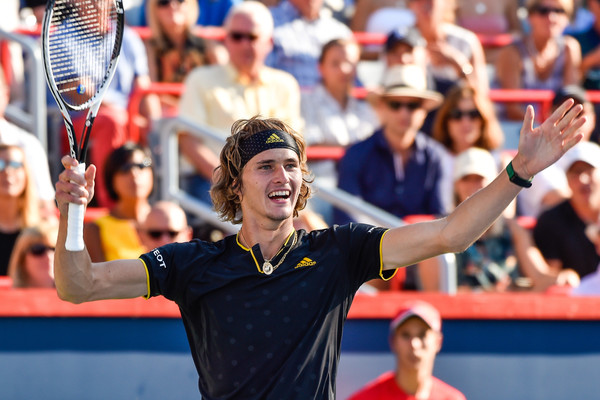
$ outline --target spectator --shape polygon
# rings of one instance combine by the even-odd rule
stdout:
[[[463,252],[455,254],[457,267],[457,284],[460,291],[475,291],[498,292],[521,289],[525,282],[522,278],[518,265],[520,260],[516,257],[511,233],[507,218],[514,218],[514,207],[509,207],[505,212],[479,239]],[[461,203],[476,192],[490,183],[498,173],[497,162],[489,151],[476,147],[470,147],[456,156],[453,171],[454,186],[453,190],[455,206]]]
[[[428,61],[425,46],[427,44],[417,29],[413,27],[408,28],[402,27],[390,31],[386,38],[384,45],[384,54],[386,67],[390,67],[396,65],[415,64],[425,69]]]
[[[570,192],[564,171],[556,165],[552,165],[535,176],[533,181],[533,185],[529,190],[521,192],[518,196],[518,209],[519,215],[537,218],[541,212],[565,200],[569,197]],[[579,86],[575,85],[568,85],[559,89],[555,94],[552,105],[555,110],[561,103],[570,98],[574,100],[576,104],[583,104],[583,114],[586,118],[586,122],[581,129],[584,141],[591,140],[596,130],[596,116],[594,106],[589,100],[586,90]]]
[[[565,154],[564,158],[559,165],[564,169],[571,192],[570,198],[544,212],[539,216],[533,232],[536,245],[540,250],[551,271],[555,274],[564,269],[573,269],[582,278],[595,271],[600,261],[600,256],[596,251],[595,246],[586,234],[587,227],[596,224],[600,221],[600,146],[590,142],[581,142]]]
[[[138,88],[147,88],[151,82],[149,74],[148,60],[144,44],[136,33],[130,28],[125,26],[120,58],[112,81],[104,97],[93,127],[93,131],[90,137],[88,160],[96,165],[98,171],[96,185],[96,206],[108,207],[112,205],[102,170],[106,159],[111,152],[129,140],[129,134],[127,130],[129,120],[128,105],[131,94]],[[156,95],[144,96],[142,104],[141,113],[145,118],[144,123],[146,130],[152,121],[159,118],[161,114],[160,102]],[[73,119],[75,130],[78,136],[82,132],[85,121],[85,112]]]
[[[582,85],[585,89],[592,90],[600,90],[600,1],[596,0],[587,0],[587,8],[594,18],[594,22],[583,31],[573,34],[574,38],[578,41],[581,47],[582,59],[581,63]]]
[[[39,140],[32,134],[18,127],[4,118],[5,110],[9,102],[9,89],[4,78],[4,70],[0,66],[0,143],[7,144],[13,144],[22,148],[25,154],[26,159],[30,169],[36,172],[32,176],[36,188],[37,194],[41,202],[40,207],[42,216],[47,216],[56,215],[56,210],[54,198],[54,190],[50,175],[48,158]]]
[[[267,65],[289,72],[295,77],[302,88],[311,88],[319,82],[318,59],[324,44],[333,39],[340,38],[350,38],[353,34],[347,26],[323,11],[323,0],[282,0],[279,4],[271,9],[274,22],[273,41],[273,49],[267,60]]]
[[[440,106],[443,97],[438,93],[427,89],[424,74],[416,65],[405,65],[391,68],[386,73],[381,87],[369,93],[369,99],[379,112],[382,122],[382,127],[374,132],[372,136],[351,146],[346,152],[339,165],[339,187],[352,194],[360,196],[367,201],[400,217],[417,214],[444,214],[438,185],[441,175],[441,146],[436,142],[419,131],[427,111]],[[345,223],[347,219],[338,214],[337,223]],[[394,195],[382,189],[387,187]]]
[[[431,138],[419,131],[428,111],[440,105],[443,98],[439,93],[427,90],[424,72],[416,65],[404,65],[390,68],[384,77],[382,87],[369,94],[369,99],[377,110],[382,122],[382,127],[374,132],[372,136],[349,147],[339,164],[339,188],[399,217],[419,214],[442,215],[445,211],[439,185],[442,177],[442,152],[441,145]],[[335,223],[343,224],[353,220],[358,221],[360,216],[349,216],[336,209],[334,213]],[[436,291],[438,286],[434,279],[426,279],[424,267],[421,271],[422,288]],[[419,286],[415,280],[408,282],[411,288]],[[427,272],[437,271],[437,267],[431,267]],[[407,274],[415,272],[410,268]]]
[[[379,123],[377,116],[369,104],[353,97],[351,93],[356,76],[356,67],[360,57],[360,49],[357,43],[351,39],[333,39],[324,46],[319,61],[319,69],[322,79],[320,83],[311,90],[301,94],[301,113],[305,123],[304,136],[307,145],[348,146],[371,135]],[[331,160],[311,162],[309,166],[315,176],[315,180],[320,184],[332,187],[337,185],[336,163]],[[315,199],[312,204],[313,210],[322,215],[329,225],[332,221],[332,209],[329,203]]]
[[[183,209],[176,203],[169,201],[160,201],[154,204],[141,224],[139,231],[142,243],[148,251],[169,243],[178,242],[186,242],[192,240],[192,229],[188,224],[186,215]]]
[[[137,232],[137,227],[146,217],[151,208],[148,200],[153,188],[153,175],[152,160],[148,150],[135,143],[128,142],[112,152],[107,159],[103,171],[108,194],[115,203],[110,209],[108,215],[100,217],[91,222],[87,223],[84,229],[84,240],[92,261],[96,262],[113,260],[125,257],[137,257],[145,251]]]
[[[567,25],[570,17],[573,13],[573,0],[528,0],[526,4],[528,12],[528,19],[530,26],[530,33],[502,49],[499,53],[495,67],[497,84],[502,89],[547,89],[555,91],[564,86],[578,83],[580,78],[581,49],[576,40],[568,36],[563,36],[563,31]],[[517,102],[510,102],[505,105],[505,118],[512,120],[522,120],[525,110],[522,104]]]
[[[197,0],[148,0],[146,11],[151,34],[151,38],[147,43],[150,76],[153,81],[160,82],[182,82],[189,72],[194,68],[198,66],[225,62],[227,58],[226,50],[212,41],[204,39],[196,35],[193,31],[199,11]]]
[[[436,90],[443,94],[460,79],[466,79],[484,95],[488,93],[489,83],[484,53],[480,42],[475,34],[448,21],[448,3],[443,0],[408,0],[408,8],[414,12],[416,21],[415,25],[427,43],[426,47],[429,59],[428,67],[436,82]]]
[[[504,138],[492,104],[488,98],[479,94],[476,89],[464,81],[449,90],[442,104],[436,113],[432,134],[433,138],[442,144],[445,149],[443,160],[444,165],[441,186],[441,191],[444,198],[446,210],[450,210],[454,207],[452,203],[453,181],[452,172],[454,168],[454,160],[457,155],[472,147],[478,147],[490,151],[498,150],[503,142]]]
[[[390,347],[395,356],[396,366],[395,370],[387,372],[382,375],[351,396],[348,400],[360,400],[427,399],[464,400],[465,396],[458,390],[432,375],[436,356],[441,349],[443,338],[441,327],[442,321],[438,310],[429,303],[422,301],[411,301],[405,303],[390,323],[389,338]]]
[[[19,235],[17,239],[11,256],[8,271],[8,275],[12,278],[13,287],[20,288],[54,288],[54,274],[53,269],[54,251],[56,244],[58,232],[58,224],[56,218],[24,229]]]
[[[245,1],[232,8],[225,22],[225,36],[224,43],[230,55],[229,64],[200,67],[193,70],[186,79],[184,92],[180,100],[180,116],[207,127],[226,137],[233,122],[238,119],[259,114],[265,117],[278,117],[298,129],[301,127],[300,108],[300,92],[298,84],[292,76],[285,72],[266,67],[264,63],[265,59],[272,48],[272,18],[266,6],[256,1]],[[192,135],[183,133],[180,137],[180,151],[192,165],[196,173],[182,172],[187,175],[185,186],[190,194],[207,203],[211,202],[208,193],[213,171],[218,164],[218,154],[222,146],[202,142]]]
[[[39,201],[32,176],[32,172],[29,168],[22,148],[15,145],[0,144],[0,210],[3,210],[0,214],[0,276],[5,276],[7,273],[10,256],[17,238],[20,233],[24,228],[32,226],[40,222],[40,210]]]

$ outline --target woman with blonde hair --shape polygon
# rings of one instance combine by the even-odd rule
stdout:
[[[212,41],[204,39],[196,35],[193,30],[200,11],[197,0],[148,0],[146,8],[147,19],[151,34],[151,38],[147,43],[147,48],[151,80],[158,82],[182,82],[189,71],[198,66],[224,62],[222,46],[218,45]]]
[[[23,149],[16,145],[0,144],[0,210],[3,210],[0,214],[0,276],[6,275],[11,252],[19,233],[25,228],[37,224],[40,220],[40,201],[35,188],[35,183],[27,165]]]
[[[8,270],[8,274],[12,281],[12,286],[16,288],[24,288],[28,287],[43,288],[54,288],[54,275],[53,271],[54,251],[56,244],[58,232],[58,224],[56,219],[43,222],[35,226],[26,228],[20,233],[15,244],[11,257]]]

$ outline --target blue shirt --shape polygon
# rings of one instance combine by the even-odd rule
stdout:
[[[107,102],[120,107],[125,110],[128,106],[129,98],[134,88],[136,78],[149,75],[148,60],[145,45],[135,31],[125,25],[123,34],[123,38],[120,57],[115,72],[113,79],[104,97],[103,102]]]
[[[268,276],[262,272],[263,257],[257,244],[251,250],[241,245],[236,236],[230,236],[216,243],[195,241],[165,245],[140,257],[148,269],[150,295],[161,295],[176,302],[180,309],[195,364],[199,374],[199,389],[204,399],[273,399],[298,400],[335,398],[335,381],[340,350],[343,325],[355,294],[362,282],[379,277],[392,278],[394,271],[383,271],[380,250],[385,229],[362,224],[350,224],[313,232],[297,231],[297,242],[290,236],[280,252],[270,261],[274,267],[285,257],[284,262]]]
[[[347,26],[332,17],[321,14],[317,19],[310,21],[302,17],[294,6],[288,0],[282,0],[278,5],[270,9],[274,20],[273,49],[266,60],[266,64],[274,68],[285,70],[294,76],[302,88],[310,88],[317,84],[321,78],[317,66],[322,47],[332,39],[352,37],[352,32]]]
[[[394,161],[394,156],[383,134],[383,130],[379,129],[369,138],[350,147],[340,161],[338,169],[339,178],[338,183],[339,188],[401,218],[410,215],[424,214],[431,215],[441,215],[444,211],[443,203],[439,185],[442,173],[442,166],[440,145],[431,138],[424,134],[419,132],[416,136],[411,157],[404,165],[404,178],[397,176]],[[337,223],[343,223],[351,218],[337,209],[334,218]]]

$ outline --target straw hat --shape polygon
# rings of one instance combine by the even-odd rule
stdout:
[[[367,100],[372,103],[386,97],[407,97],[423,99],[423,107],[427,110],[431,110],[438,107],[443,102],[443,96],[438,92],[427,89],[427,81],[425,71],[416,65],[398,65],[388,68],[384,75],[380,87],[370,91],[367,96]]]

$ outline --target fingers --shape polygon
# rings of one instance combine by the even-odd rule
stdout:
[[[573,105],[575,101],[571,98],[570,98],[565,101],[558,107],[556,109],[547,120],[549,122],[553,124],[554,125],[558,122]]]
[[[584,136],[580,129],[584,125],[586,121],[586,117],[580,117],[571,123],[564,131],[562,135],[563,153],[567,151],[580,141],[582,140]]]
[[[580,115],[583,110],[583,105],[578,104],[568,109],[567,113],[563,115],[556,125],[561,132],[568,126],[578,119],[575,119]],[[582,119],[584,118],[579,118]]]
[[[75,168],[78,164],[77,160],[69,156],[64,156],[61,161],[65,169],[59,176],[56,185],[56,199],[59,205],[64,203],[85,204],[90,202],[94,192],[94,180],[96,172],[96,168],[93,164],[89,166],[83,175],[77,172]]]
[[[522,134],[526,132],[530,132],[533,131],[533,125],[535,117],[535,114],[533,106],[529,105],[528,105],[525,112],[522,129]],[[523,137],[523,135],[520,136]]]

